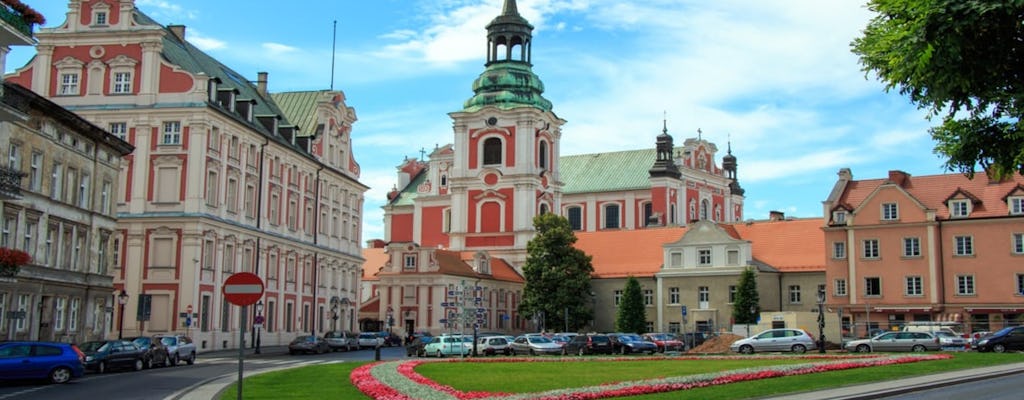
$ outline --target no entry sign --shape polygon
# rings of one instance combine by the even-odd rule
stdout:
[[[257,275],[247,272],[241,272],[233,274],[227,278],[222,287],[222,292],[228,302],[235,305],[242,306],[247,306],[255,303],[263,296],[264,290],[264,285],[262,280]]]

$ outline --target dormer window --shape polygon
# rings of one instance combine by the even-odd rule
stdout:
[[[832,223],[841,225],[846,223],[846,219],[847,213],[845,210],[838,210],[832,212]]]
[[[417,256],[414,254],[404,254],[404,260],[403,265],[405,270],[412,270],[416,269],[417,260]]]
[[[894,221],[899,219],[897,203],[882,203],[882,220],[889,221]]]
[[[1020,196],[1016,197],[1008,197],[1008,205],[1009,211],[1011,215],[1024,215],[1024,197]]]
[[[970,211],[970,202],[965,199],[959,199],[955,200],[950,200],[948,205],[951,218],[965,218],[969,216]]]

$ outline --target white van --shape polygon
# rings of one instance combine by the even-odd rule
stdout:
[[[903,331],[935,333],[939,331],[946,332],[957,337],[965,338],[963,324],[959,322],[910,322],[903,326]]]

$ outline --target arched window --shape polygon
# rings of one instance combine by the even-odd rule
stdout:
[[[582,230],[582,208],[578,206],[575,206],[567,208],[567,218],[570,224],[571,228],[575,231]]]
[[[656,220],[652,221],[653,211],[653,205],[651,202],[643,203],[643,219],[642,223],[644,227],[645,226],[655,224],[659,221]]]
[[[700,219],[703,220],[708,220],[709,218],[709,205],[707,200],[703,200],[701,201],[700,210]]]
[[[502,143],[500,138],[492,137],[485,140],[483,146],[483,165],[493,165],[502,163]]]
[[[549,212],[548,205],[545,203],[541,203],[539,209],[539,214],[542,215],[546,214]]]
[[[616,229],[620,227],[620,209],[618,204],[609,204],[604,207],[604,229]]]
[[[540,141],[539,146],[538,164],[540,168],[544,169],[548,169],[548,147],[546,141]]]

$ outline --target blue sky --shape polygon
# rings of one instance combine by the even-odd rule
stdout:
[[[558,116],[567,120],[562,137],[562,155],[653,147],[666,114],[669,132],[678,144],[700,131],[720,147],[719,163],[729,139],[739,164],[737,177],[746,191],[745,217],[761,220],[776,209],[794,217],[818,217],[840,168],[850,167],[856,179],[882,178],[892,168],[918,175],[943,174],[942,160],[934,154],[925,113],[865,73],[849,49],[871,16],[861,1],[843,0],[713,1],[659,0],[518,0],[519,12],[534,25],[533,63]],[[453,141],[449,112],[461,110],[462,103],[472,95],[471,83],[483,69],[486,46],[485,25],[500,12],[503,0],[247,1],[243,3],[200,0],[136,0],[137,7],[161,23],[187,25],[187,39],[253,81],[258,71],[269,71],[269,89],[274,92],[330,88],[332,25],[337,20],[337,45],[333,88],[342,90],[359,118],[353,127],[354,153],[362,168],[361,181],[372,188],[366,195],[364,239],[383,238],[381,204],[395,181],[395,167],[405,158]],[[64,22],[67,1],[27,1],[47,18],[47,28]],[[7,60],[8,71],[24,65],[35,50],[14,47]]]

